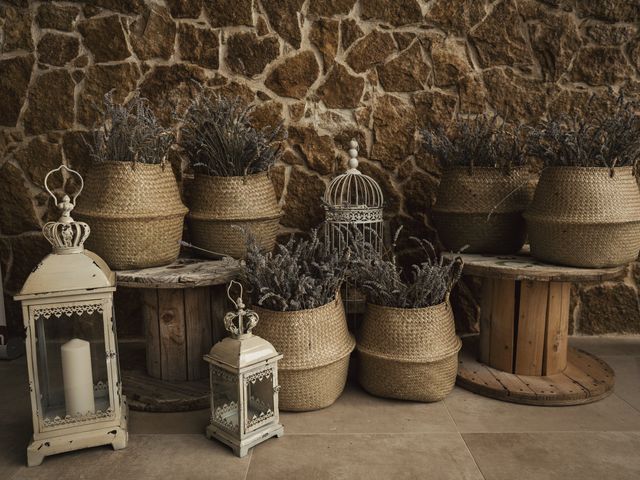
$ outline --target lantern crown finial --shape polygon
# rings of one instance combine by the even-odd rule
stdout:
[[[56,205],[61,212],[60,218],[55,222],[49,222],[44,225],[43,230],[43,234],[52,246],[55,254],[64,254],[79,253],[84,250],[84,244],[90,233],[90,228],[86,223],[75,221],[71,216],[71,211],[75,208],[76,200],[83,188],[83,180],[81,175],[76,171],[71,169],[65,165],[61,165],[57,168],[52,170],[45,176],[44,183],[46,190],[54,200]],[[71,197],[65,193],[60,200],[50,188],[48,184],[49,177],[54,173],[58,171],[62,173],[63,169],[79,178],[79,188]]]
[[[232,280],[229,284],[227,290],[227,296],[236,308],[236,312],[228,312],[224,318],[224,323],[226,330],[230,332],[235,338],[242,338],[252,335],[251,330],[258,324],[258,317],[257,313],[249,309],[245,309],[245,305],[242,299],[243,291],[243,287],[239,282]],[[231,294],[231,288],[236,284],[239,289],[239,296],[234,300]]]

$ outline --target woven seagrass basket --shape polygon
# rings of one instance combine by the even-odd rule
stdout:
[[[341,300],[338,295],[335,300],[318,308],[296,311],[273,311],[258,307],[254,307],[260,319],[254,333],[271,342],[278,352],[284,355],[279,363],[278,372],[280,385],[279,400],[280,409],[291,411],[307,411],[320,409],[332,405],[343,392],[346,381],[350,354],[355,346],[355,338],[348,332],[344,310]]]
[[[410,309],[384,307],[368,303],[357,348],[359,355],[359,380],[364,389],[376,396],[426,402],[439,401],[448,395],[454,387],[458,366],[458,352],[461,347],[461,340],[456,336],[453,314],[448,301],[430,307]]]
[[[188,221],[193,245],[203,249],[241,259],[246,253],[246,240],[244,231],[251,231],[264,251],[270,251],[274,248],[279,227],[281,211],[277,201],[274,188],[266,172],[239,177],[227,177],[196,175],[189,192],[189,209]]]
[[[170,164],[150,164],[113,161],[95,164],[86,174],[83,193],[78,199],[78,204],[74,211],[74,216],[90,225],[91,233],[86,243],[88,248],[98,254],[113,270],[134,269],[165,265],[174,261],[179,256],[184,219],[188,209],[182,203],[176,180]]]
[[[543,170],[533,201],[525,214],[528,227],[532,255],[543,261],[577,267],[595,268],[622,265],[634,261],[638,256],[640,248],[640,191],[631,167],[619,167],[612,169],[605,167],[550,167]]]
[[[509,174],[504,174],[500,169],[487,167],[474,167],[473,172],[467,167],[452,167],[444,170],[437,194],[437,199],[433,211],[433,218],[441,241],[448,250],[458,251],[467,244],[466,253],[514,253],[521,249],[526,239],[525,222],[522,215],[533,195],[534,177],[523,167],[514,167]]]

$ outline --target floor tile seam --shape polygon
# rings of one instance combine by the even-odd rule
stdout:
[[[470,448],[463,436],[462,433],[458,432],[458,434],[460,438],[465,446],[466,450],[472,459],[475,465],[477,470],[480,474],[483,479],[486,480],[486,477],[479,464],[473,453]]]
[[[639,413],[640,413],[640,408],[638,408],[626,400],[626,399],[619,395],[614,391],[613,396],[617,397],[619,399],[633,409]]]
[[[462,441],[467,451],[471,457],[475,465],[477,470],[480,474],[482,478],[486,480],[486,478],[475,457],[471,451],[460,431],[458,425],[449,408],[445,399],[443,403],[451,421],[452,421],[455,427],[459,437]]]
[[[243,480],[247,480],[250,469],[251,464],[253,459],[253,447],[249,452],[249,461],[248,461],[245,473],[243,477]]]
[[[534,435],[542,434],[546,435],[555,434],[586,434],[609,433],[625,433],[640,434],[640,428],[635,430],[545,430],[513,431],[464,431],[458,432],[463,436],[468,434],[477,435],[502,435],[525,434],[536,434]]]

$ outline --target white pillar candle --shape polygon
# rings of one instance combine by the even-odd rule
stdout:
[[[86,414],[95,412],[95,407],[93,381],[90,348],[90,343],[84,340],[75,338],[62,345],[61,349],[63,378],[64,391],[67,415],[73,416]]]

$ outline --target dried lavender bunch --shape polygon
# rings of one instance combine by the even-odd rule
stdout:
[[[194,171],[211,176],[242,176],[267,171],[275,162],[280,154],[280,144],[278,140],[282,132],[282,126],[258,130],[251,125],[250,117],[253,107],[243,105],[239,98],[228,99],[201,89],[187,109],[181,121],[180,145],[184,148]]]
[[[175,135],[171,130],[163,127],[159,124],[155,115],[150,108],[147,100],[136,95],[128,102],[120,104],[113,101],[113,90],[104,96],[104,109],[99,127],[93,130],[93,144],[89,144],[92,158],[98,162],[112,161],[137,162],[152,164],[159,164],[165,160],[169,149],[175,140]]]
[[[433,131],[426,129],[422,131],[423,143],[426,152],[436,157],[443,166],[464,166],[473,169],[473,167],[493,167],[503,169],[506,173],[514,166],[524,165],[525,161],[525,154],[520,127],[509,126],[505,123],[499,121],[497,116],[489,116],[485,114],[470,118],[458,117],[452,126],[446,130],[441,127]]]
[[[631,166],[635,167],[640,157],[640,117],[636,112],[638,105],[634,102],[627,102],[621,94],[610,113],[596,115],[586,118],[573,118],[565,116],[542,122],[539,127],[528,129],[527,146],[530,153],[543,161],[546,166],[608,167]]]
[[[352,257],[351,270],[351,276],[354,282],[365,294],[369,303],[384,306],[400,308],[424,308],[442,303],[461,276],[463,263],[459,257],[451,261],[437,255],[432,244],[425,239],[411,238],[425,254],[426,260],[419,264],[412,265],[410,273],[404,272],[397,262],[395,248],[401,228],[395,234],[392,249],[382,253],[368,245],[357,249]]]
[[[349,262],[349,252],[332,251],[327,244],[319,238],[317,230],[313,230],[308,239],[291,237],[286,244],[279,244],[274,252],[263,253],[252,235],[248,235],[248,246],[243,275],[246,282],[251,288],[252,302],[265,308],[278,311],[289,311],[309,309],[322,306],[335,299],[338,290],[344,280]]]

